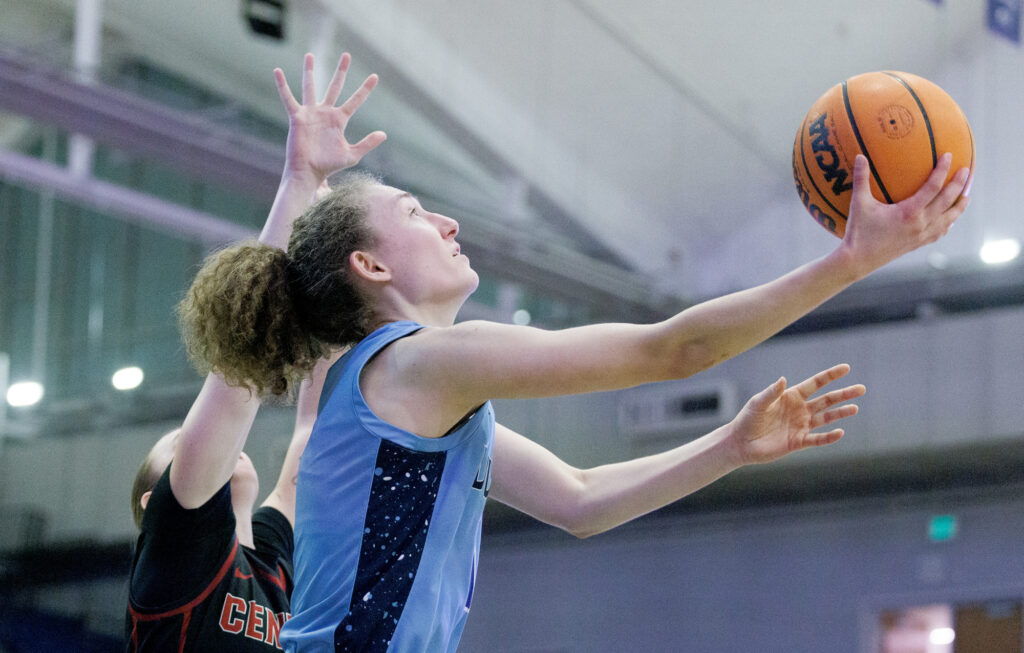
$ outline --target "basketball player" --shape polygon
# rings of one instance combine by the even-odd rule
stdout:
[[[281,642],[288,651],[453,652],[457,647],[473,597],[483,506],[487,495],[581,537],[599,533],[679,499],[743,465],[767,462],[797,450],[837,442],[843,430],[814,431],[857,412],[848,402],[865,392],[860,384],[815,394],[848,373],[847,365],[835,365],[790,388],[782,378],[751,398],[734,420],[702,438],[665,453],[586,470],[573,468],[540,446],[495,422],[491,398],[531,398],[611,390],[693,375],[758,344],[878,267],[943,235],[969,203],[958,195],[969,179],[965,168],[942,186],[952,161],[947,154],[915,195],[898,204],[883,204],[871,197],[866,159],[856,158],[852,206],[846,235],[834,251],[766,284],[695,305],[658,324],[598,324],[557,331],[479,321],[455,323],[456,314],[480,281],[457,242],[458,222],[422,206],[415,196],[366,175],[351,175],[295,223],[287,252],[256,243],[236,246],[210,256],[180,306],[187,347],[200,364],[263,395],[283,392],[309,368],[304,352],[330,346],[352,346],[327,375],[316,422],[300,466],[296,511],[296,583],[292,619],[282,627]],[[272,351],[232,348],[229,334],[261,324],[257,339]],[[228,289],[217,281],[228,274],[235,280]]]
[[[134,482],[131,505],[140,533],[131,569],[126,627],[127,651],[211,651],[248,652],[279,650],[278,631],[288,617],[291,591],[295,484],[299,460],[316,415],[316,406],[329,360],[319,350],[302,359],[313,376],[299,388],[295,428],[277,483],[259,509],[254,512],[259,487],[255,470],[242,449],[260,402],[248,389],[227,384],[221,376],[210,373],[181,427],[160,439],[147,456]],[[274,75],[290,120],[285,170],[278,193],[259,240],[268,248],[285,247],[292,223],[319,190],[323,193],[329,172],[353,166],[386,138],[378,131],[351,146],[344,137],[346,124],[377,83],[373,75],[344,104],[335,108],[351,58],[347,54],[342,57],[322,103],[316,101],[312,78],[312,57],[307,55],[303,72],[301,104],[293,98],[280,69]],[[226,276],[221,282],[231,284],[235,279]]]

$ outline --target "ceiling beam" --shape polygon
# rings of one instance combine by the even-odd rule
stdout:
[[[0,51],[0,108],[95,139],[114,147],[148,156],[186,171],[197,178],[217,181],[267,200],[273,199],[284,162],[284,148],[215,124],[204,118],[159,105],[131,93],[100,84],[83,83]]]
[[[221,183],[270,201],[277,187],[284,158],[283,144],[272,145],[194,116],[103,85],[80,83],[53,72],[39,69],[0,51],[0,107],[172,165],[200,179]],[[520,282],[568,299],[636,316],[635,320],[657,320],[677,310],[681,300],[653,290],[653,279],[576,250],[532,230],[525,230],[489,216],[475,217],[459,212],[464,225],[462,238],[469,249],[485,254],[475,260],[479,267],[502,279]],[[77,177],[64,168],[16,153],[0,151],[0,176],[13,183],[39,189],[50,188],[67,199],[212,245],[253,236],[249,228],[123,187],[89,177]],[[532,198],[540,191],[530,188]]]
[[[211,246],[256,236],[257,232],[250,228],[143,193],[93,178],[74,175],[68,169],[28,156],[0,149],[0,178],[12,184],[43,192],[50,191],[61,197],[96,211],[142,224],[187,240],[195,240]]]
[[[788,166],[788,158],[766,148],[761,144],[757,132],[744,121],[732,118],[704,93],[682,79],[654,55],[645,49],[642,37],[615,26],[613,22],[586,0],[567,0],[576,10],[621,47],[626,52],[670,88],[684,101],[688,103],[720,129],[720,133],[754,156],[767,170],[774,171]]]

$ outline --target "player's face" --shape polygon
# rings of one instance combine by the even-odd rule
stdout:
[[[460,305],[476,288],[480,280],[455,238],[459,230],[458,222],[444,215],[426,210],[415,197],[396,188],[380,185],[371,190],[369,199],[369,219],[376,241],[371,253],[391,272],[391,285],[413,304],[457,301]]]

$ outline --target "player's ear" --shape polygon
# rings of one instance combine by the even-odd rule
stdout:
[[[349,259],[349,264],[352,269],[358,276],[368,280],[382,282],[390,280],[392,275],[389,267],[382,261],[369,252],[362,250],[358,250],[351,253]]]
[[[140,497],[139,501],[141,506],[143,510],[145,510],[151,495],[152,491],[151,490],[143,493]]]

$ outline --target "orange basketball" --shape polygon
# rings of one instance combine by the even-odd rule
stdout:
[[[882,71],[857,75],[831,88],[812,105],[795,137],[792,165],[797,192],[808,211],[821,225],[839,237],[845,233],[852,192],[853,165],[856,154],[864,153],[870,164],[872,194],[880,201],[895,203],[912,195],[925,181],[943,153],[951,152],[954,158],[946,182],[962,167],[974,168],[974,143],[969,123],[956,102],[939,86],[921,77],[902,72]]]

